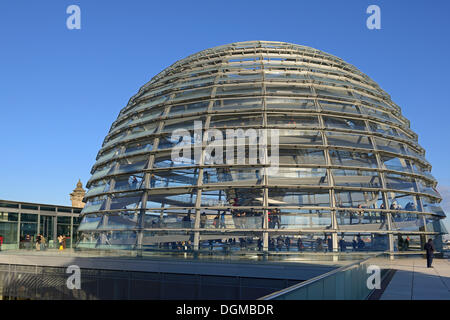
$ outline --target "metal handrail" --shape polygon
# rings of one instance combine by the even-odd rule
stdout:
[[[339,268],[323,274],[303,282],[275,292],[262,297],[256,300],[271,300],[306,286],[310,285],[330,276],[342,272],[352,269],[364,263],[369,260],[385,254],[384,251],[383,253],[379,253],[375,255]]]

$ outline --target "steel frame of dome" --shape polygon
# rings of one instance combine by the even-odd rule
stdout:
[[[377,84],[353,66],[334,56],[312,48],[282,42],[248,41],[208,49],[178,61],[146,83],[121,111],[105,139],[91,172],[80,231],[84,234],[79,246],[139,248],[183,240],[192,240],[192,250],[201,250],[214,239],[257,237],[260,251],[271,250],[274,237],[282,236],[297,239],[300,235],[312,240],[330,235],[329,250],[338,251],[338,235],[370,235],[372,240],[381,239],[379,250],[396,251],[394,237],[401,235],[436,237],[445,232],[441,220],[445,215],[439,205],[441,198],[435,189],[437,182],[430,173],[431,165],[425,160],[423,148],[418,145],[418,136],[409,129],[409,121],[401,115],[401,110]],[[176,142],[169,136],[174,129],[183,128],[193,132],[194,120],[201,120],[205,130],[212,128],[223,130],[232,128],[279,129],[279,173],[273,176],[265,172],[269,164],[204,164],[204,157],[207,141],[203,139],[201,161],[181,165],[168,158]],[[213,225],[213,217],[224,213],[224,224],[218,228]],[[267,174],[258,179],[260,170]],[[204,211],[208,219],[200,218]],[[370,248],[377,250],[373,241]]]

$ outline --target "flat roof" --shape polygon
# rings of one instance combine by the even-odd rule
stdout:
[[[38,206],[42,206],[59,208],[74,209],[78,209],[81,211],[82,209],[83,208],[70,206],[52,204],[38,203],[29,202],[19,201],[10,200],[0,199],[0,208],[2,205],[2,203],[21,204]]]

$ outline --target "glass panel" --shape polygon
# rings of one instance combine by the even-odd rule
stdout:
[[[415,183],[414,179],[402,175],[391,173],[385,173],[386,187],[389,189],[394,189],[404,191],[418,191]]]
[[[137,110],[141,108],[148,108],[155,105],[161,104],[167,101],[170,97],[169,95],[159,95],[146,100],[146,101],[141,102],[139,105],[139,107],[133,107]],[[140,98],[143,98],[151,96],[155,94],[157,92],[153,91],[149,91],[142,95]]]
[[[205,87],[213,84],[215,77],[208,76],[210,77],[205,77],[194,79],[192,79],[193,77],[190,79],[183,79],[184,81],[179,82],[175,84],[174,89],[179,89],[184,90],[190,88],[196,88]]]
[[[98,224],[98,229],[102,230],[103,229],[132,229],[137,227],[138,219],[138,212],[134,211],[124,211],[120,212],[114,212],[106,214],[102,217],[102,221]]]
[[[176,169],[165,171],[156,171],[151,174],[150,187],[153,188],[168,187],[191,186],[197,184],[198,174],[198,169],[197,168],[193,169]]]
[[[58,216],[57,219],[57,223],[60,224],[66,224],[70,225],[71,223],[71,217],[62,216]]]
[[[203,97],[209,97],[211,94],[211,88],[204,88],[200,89],[195,89],[187,90],[177,93],[175,97],[173,99],[174,102],[182,100],[195,99],[197,99]]]
[[[417,138],[414,137],[408,133],[407,133],[404,131],[400,129],[395,129],[398,135],[403,138],[406,139],[411,140],[417,142]]]
[[[349,97],[353,98],[351,92],[345,89],[341,90],[343,89],[325,88],[317,88],[316,86],[316,93],[320,96],[326,96],[342,98],[349,98]]]
[[[52,207],[40,206],[40,210],[43,211],[47,211],[56,212],[56,208],[54,207]]]
[[[124,154],[130,155],[134,153],[146,151],[151,151],[152,149],[152,142],[148,141],[141,141],[137,142],[132,142],[125,145],[125,149]]]
[[[175,137],[170,134],[166,134],[162,136],[161,135],[159,142],[157,150],[165,149],[169,149],[174,147],[178,144],[187,145],[187,142],[191,142],[189,141],[185,141],[188,139],[185,139],[182,137],[175,139]]]
[[[0,222],[0,234],[3,238],[3,245],[12,244],[17,244],[18,223],[16,222],[4,222],[4,220],[3,220],[1,221]]]
[[[228,86],[221,86],[216,89],[216,95],[217,97],[230,95],[261,95],[262,93],[262,86],[258,84],[259,85],[253,84],[255,85],[248,85],[232,86],[234,85]]]
[[[98,216],[94,214],[89,214],[84,216],[80,224],[80,226],[77,231],[93,230],[97,229],[98,226],[101,220],[101,216]]]
[[[182,153],[180,156],[176,157],[173,160],[172,154],[167,152],[165,152],[156,155],[154,161],[153,168],[167,168],[184,166],[193,165],[198,165],[194,158],[194,152],[191,152],[191,154],[189,158],[183,155]]]
[[[366,136],[351,134],[335,132],[325,132],[328,140],[328,144],[330,145],[343,146],[347,146],[357,148],[372,148],[372,145],[368,137]]]
[[[379,99],[378,97],[370,97],[366,94],[368,93],[360,94],[356,92],[355,93],[356,98],[360,99],[365,102],[370,103],[368,104],[380,105],[388,109],[392,109],[392,107],[386,104],[380,100]]]
[[[420,215],[412,213],[392,213],[392,228],[393,230],[404,231],[424,231],[424,220],[422,215]]]
[[[336,215],[337,217],[337,222],[340,228],[351,231],[384,230],[388,230],[388,225],[385,213],[374,211],[366,211],[362,206],[360,210],[338,210]]]
[[[262,74],[247,70],[243,70],[245,71],[238,71],[240,72],[222,74],[220,79],[219,82],[220,84],[229,83],[245,82],[249,82],[257,80],[262,80]]]
[[[393,122],[397,124],[402,124],[399,120],[392,115],[390,115],[387,113],[378,109],[371,108],[367,107],[360,107],[363,108],[368,115],[379,118]]]
[[[323,116],[324,122],[326,127],[331,128],[339,128],[344,129],[355,130],[366,131],[366,127],[364,121],[360,120],[351,119],[336,117]]]
[[[313,100],[298,99],[282,98],[266,98],[266,108],[267,110],[274,109],[285,109],[294,110],[292,109],[299,110],[297,109],[304,110],[316,110],[316,107]]]
[[[206,119],[203,115],[202,117],[190,117],[184,118],[170,119],[165,121],[164,127],[161,132],[166,133],[171,133],[177,129],[192,130],[194,129],[194,122],[197,121],[201,121],[202,125],[204,125]]]
[[[82,211],[84,213],[92,212],[102,210],[104,210],[106,202],[106,196],[99,196],[101,197],[96,197],[89,199]]]
[[[160,236],[159,232],[148,231],[144,231],[143,238],[143,244],[146,249],[165,251],[164,252],[170,251],[183,252],[192,252],[193,248],[193,242],[192,237],[189,231],[166,231]]]
[[[431,175],[430,169],[426,168],[417,162],[413,161],[410,161],[411,166],[412,164],[413,171],[420,174],[425,176],[430,179],[435,180],[435,179],[432,174]]]
[[[169,117],[182,114],[193,113],[200,112],[204,112],[208,109],[209,101],[202,101],[204,102],[199,102],[195,103],[172,106],[171,106],[169,114]]]
[[[437,217],[433,216],[425,215],[426,221],[426,230],[429,232],[433,232],[444,233],[442,234],[448,233],[448,232],[443,223],[443,221],[442,217]]]
[[[4,202],[0,202],[0,207],[9,208],[19,208],[19,204],[10,203]]]
[[[37,223],[38,221],[38,215],[36,214],[29,214],[21,213],[20,220],[21,218],[21,222],[32,222]]]
[[[107,164],[97,167],[94,172],[92,176],[89,181],[93,181],[105,176],[110,173],[112,172],[115,167],[115,162],[111,162]],[[89,187],[89,183],[88,181],[88,185]]]
[[[214,101],[213,111],[228,111],[235,110],[240,111],[238,110],[255,109],[262,109],[262,99],[223,99],[219,100]]]
[[[38,206],[29,205],[21,204],[21,209],[32,210],[38,210]]]
[[[81,238],[77,246],[78,247],[86,248],[105,249],[131,249],[135,247],[136,241],[136,232],[116,231],[108,231],[103,233],[82,233]]]
[[[372,131],[380,133],[387,135],[394,136],[398,136],[396,129],[395,129],[385,124],[376,122],[369,122],[370,128],[371,126]]]
[[[404,235],[397,235],[394,239],[394,251],[422,251],[425,243],[425,236],[417,235],[408,235],[402,234]],[[403,230],[406,231],[410,231],[408,230]]]
[[[135,174],[129,175],[116,177],[115,181],[114,190],[115,191],[135,190],[136,189],[142,188],[143,180],[144,173],[137,173],[139,174]]]
[[[119,193],[113,194],[111,197],[111,203],[110,208],[111,210],[118,209],[131,209],[140,208],[141,203],[142,193],[138,192],[133,192],[135,193],[122,193],[124,194]]]
[[[323,100],[319,100],[319,102],[321,106],[324,111],[329,111],[347,113],[351,113],[358,114],[360,113],[357,106],[350,104],[343,103],[331,102]]]
[[[164,112],[166,107],[164,106],[160,107],[152,108],[143,112],[139,114],[137,120],[132,122],[145,121],[149,121],[155,119],[157,119],[162,116]]]
[[[0,221],[5,222],[11,222],[18,221],[18,213],[4,212],[0,212]]]
[[[287,165],[289,164],[293,165],[294,164],[325,164],[324,151],[319,149],[279,149],[279,163]]]
[[[317,145],[322,145],[322,137],[319,131],[296,130],[294,129],[279,129],[279,144],[300,145],[298,144]]]
[[[391,210],[400,210],[417,211],[421,211],[420,205],[419,202],[419,198],[416,196],[408,194],[396,192],[388,192],[389,205]]]
[[[97,158],[97,163],[100,163],[111,159],[118,155],[120,151],[120,147],[114,147],[114,148],[107,150],[101,154],[102,155]]]
[[[337,207],[344,208],[382,208],[383,201],[381,192],[365,191],[366,192],[356,191],[343,191],[335,190],[335,195],[336,203]]]
[[[381,181],[379,177],[377,172],[371,171],[354,170],[342,169],[332,169],[333,176],[335,185],[338,186],[359,187],[376,188],[381,186]]]
[[[262,190],[255,188],[233,188],[231,189],[207,189],[202,191],[201,206],[205,207],[214,206],[232,206],[236,207],[245,206],[263,206]]]
[[[373,168],[377,168],[377,161],[376,157],[374,153],[358,152],[331,149],[329,150],[330,154],[332,165],[351,166],[364,167]]]
[[[305,95],[310,96],[312,95],[311,90],[309,86],[305,86],[283,85],[277,85],[273,83],[269,83],[267,84],[266,85],[266,94],[273,95]]]
[[[196,202],[196,198],[197,190],[193,189],[189,192],[173,190],[171,193],[158,193],[154,192],[149,194],[147,203],[146,208],[152,208],[175,207],[193,207]]]
[[[384,251],[389,250],[388,236],[384,234],[366,234],[356,231],[355,233],[351,232],[342,233],[339,238],[338,243],[339,251],[343,252],[350,251]],[[350,228],[346,225],[346,229]]]
[[[127,130],[123,130],[120,132],[112,134],[109,138],[107,138],[105,146],[110,145],[120,140],[127,135]]]
[[[120,159],[118,162],[120,164],[115,172],[116,174],[120,173],[135,172],[143,170],[146,165],[147,165],[149,157],[148,155],[144,155],[136,157]]]
[[[231,215],[232,213],[232,223],[231,227],[238,229],[258,229],[262,228],[263,224],[263,210],[257,210],[252,209],[248,210],[232,210]],[[215,217],[216,223],[213,222],[213,226],[220,227],[220,221],[221,215]],[[227,222],[225,219],[225,223]]]
[[[223,127],[241,127],[262,125],[262,116],[255,114],[228,114],[226,115],[214,115],[211,117],[210,128]]]
[[[294,189],[282,188],[276,189],[270,188],[268,192],[269,192],[269,200],[268,198],[269,205],[274,205],[282,207],[285,206],[317,206],[330,207],[329,194],[328,190],[323,190],[317,189],[313,190],[301,189]]]
[[[406,149],[406,154],[410,155],[411,156],[415,157],[424,161],[426,161],[425,157],[417,150],[409,146],[408,147],[404,149]]]
[[[422,179],[417,179],[418,186],[419,188],[419,192],[427,193],[428,194],[435,197],[440,197],[440,195],[434,187],[432,183],[429,182]]]
[[[305,74],[294,73],[281,71],[267,71],[266,69],[262,72],[264,72],[265,80],[277,80],[281,81],[298,80],[309,80],[309,79],[305,72]]]
[[[307,116],[291,114],[270,114],[270,112],[267,116],[268,125],[281,125],[289,127],[318,127],[318,120],[317,116]]]
[[[274,228],[283,229],[323,229],[331,227],[331,215],[329,211],[314,210],[286,209],[278,210],[269,210],[269,228],[274,229]]]
[[[34,244],[35,237],[37,234],[37,223],[25,223],[21,222],[20,227],[20,235],[22,244],[28,249],[31,249],[33,244]]]
[[[269,184],[274,185],[328,185],[327,172],[326,168],[290,168],[280,167],[276,173],[269,172]]]
[[[391,140],[381,139],[383,138],[374,137],[378,149],[394,153],[401,154],[406,154],[406,151],[404,145],[398,142]]]
[[[130,134],[126,136],[126,140],[131,140],[146,136],[153,134],[157,131],[159,124],[154,122],[153,123],[149,123],[142,125],[137,126],[132,128]]]
[[[411,168],[410,161],[402,158],[394,157],[386,155],[380,155],[381,160],[384,165],[386,169],[396,170],[397,171],[410,172]]]
[[[439,204],[438,200],[433,199],[428,197],[423,196],[421,197],[422,203],[424,208],[423,209],[424,212],[430,212],[437,215],[444,217],[445,217],[445,214],[443,210]]]
[[[101,193],[109,191],[109,183],[107,183],[107,180],[102,180],[99,180],[91,184],[89,190],[86,194],[85,197],[90,197],[95,195]]]
[[[146,211],[143,222],[144,224],[144,228],[189,228],[194,227],[195,223],[195,217],[194,210],[190,209],[175,209],[158,211],[156,210]],[[147,234],[152,236],[161,235],[165,235],[165,231],[161,232],[158,231]]]
[[[251,184],[257,184],[261,183],[262,179],[262,168],[253,169],[255,168],[237,168],[233,169],[225,168],[205,168],[203,172],[203,184],[221,184],[227,182],[227,185],[238,185],[243,183],[243,182]]]

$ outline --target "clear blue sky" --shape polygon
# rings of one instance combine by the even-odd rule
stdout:
[[[14,200],[60,204],[69,204],[69,195],[79,178],[86,183],[99,148],[112,123],[133,94],[156,74],[177,60],[206,48],[237,41],[256,40],[283,41],[310,46],[335,55],[354,65],[373,79],[402,107],[403,113],[411,122],[412,129],[419,134],[419,142],[427,151],[426,156],[433,166],[432,172],[442,185],[446,198],[450,195],[449,147],[450,143],[449,117],[450,31],[450,1],[379,1],[375,0],[285,1],[153,1],[53,0],[41,1],[1,0],[0,5],[0,106],[1,110],[0,141],[0,198]],[[81,30],[68,30],[66,26],[66,9],[71,3],[81,7]],[[369,30],[366,26],[366,9],[371,3],[381,7],[381,30]]]

